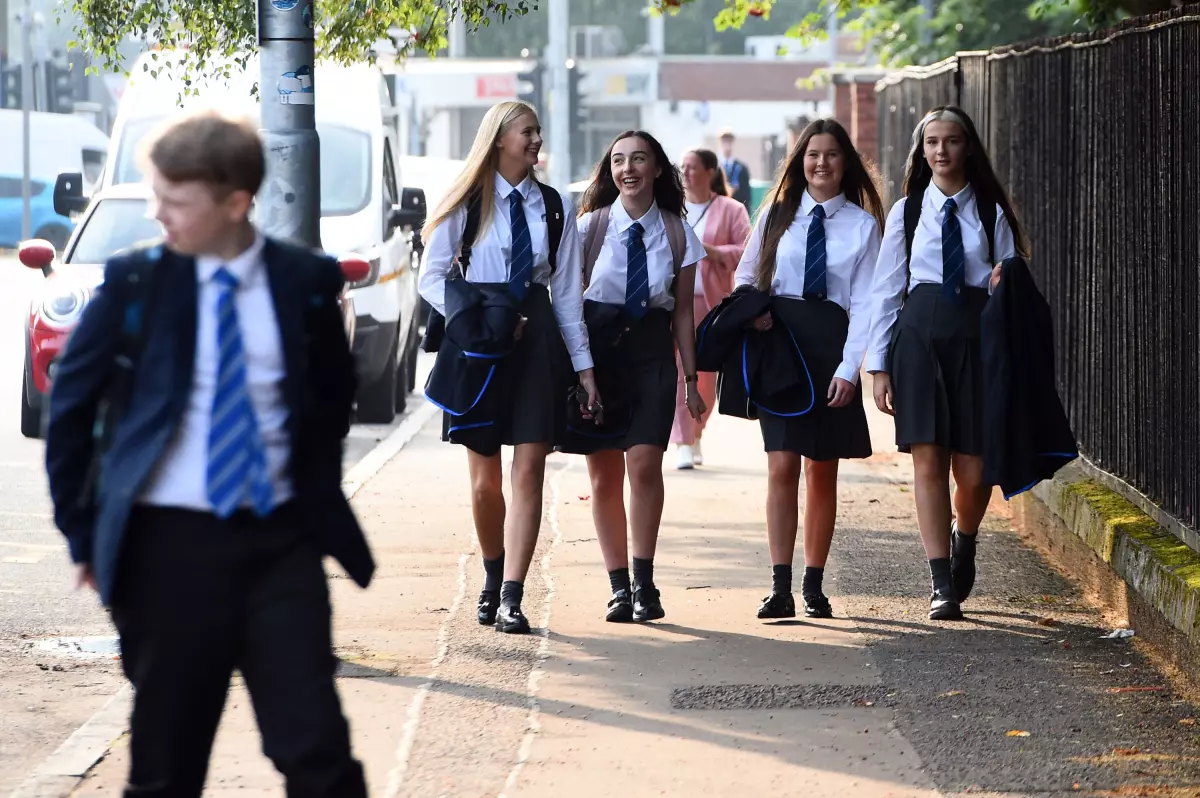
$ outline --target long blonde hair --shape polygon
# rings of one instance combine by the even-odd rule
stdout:
[[[537,114],[533,107],[521,101],[506,101],[497,104],[489,109],[481,123],[462,171],[453,183],[422,232],[422,238],[428,241],[433,230],[445,221],[458,207],[467,203],[470,198],[477,195],[480,200],[480,230],[486,230],[493,214],[495,205],[494,176],[498,170],[499,160],[498,140],[522,115],[531,114],[537,119]],[[530,178],[535,177],[532,166],[529,171]]]

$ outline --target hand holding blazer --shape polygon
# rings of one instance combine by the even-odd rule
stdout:
[[[745,419],[758,419],[761,413],[785,416],[798,416],[807,413],[815,405],[816,395],[813,383],[803,356],[787,327],[778,321],[766,332],[749,328],[753,321],[769,311],[774,299],[769,293],[743,285],[709,313],[701,323],[697,332],[697,368],[701,371],[718,371],[718,413]]]
[[[129,515],[179,426],[192,390],[199,293],[195,260],[164,249],[157,265],[145,326],[145,343],[134,369],[131,395],[102,462],[95,502],[80,502],[94,445],[92,434],[99,406],[112,371],[125,308],[116,291],[145,250],[115,256],[106,264],[104,281],[88,305],[59,362],[50,398],[46,450],[46,464],[56,523],[66,537],[72,561],[91,565],[103,603],[110,604]],[[322,553],[334,556],[361,587],[369,583],[375,567],[366,539],[341,488],[343,440],[348,432],[356,387],[355,365],[338,303],[345,279],[334,259],[268,238],[262,252],[283,346],[285,373],[281,393],[288,410],[289,474],[306,533]]]

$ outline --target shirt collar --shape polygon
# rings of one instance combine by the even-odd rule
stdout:
[[[215,255],[199,255],[196,259],[197,276],[201,282],[209,282],[213,279],[217,270],[223,267],[233,275],[240,285],[246,285],[255,275],[262,262],[262,256],[265,240],[261,233],[256,232],[254,241],[248,248],[235,258],[225,261]]]
[[[634,223],[619,198],[611,205],[610,216],[611,221],[616,227],[616,231],[619,235],[625,233]],[[661,213],[655,201],[641,218],[637,220],[643,227],[643,235],[652,232],[661,221]]]
[[[527,176],[516,186],[511,185],[499,172],[495,173],[495,188],[498,195],[502,198],[506,200],[514,189],[520,192],[523,200],[528,199],[529,193],[532,186],[532,180]]]
[[[826,217],[830,217],[837,213],[847,202],[845,195],[841,194],[829,200],[822,203],[817,202],[806,189],[802,196],[801,205],[801,209],[806,216],[811,214],[815,207],[819,204],[823,206]]]
[[[964,209],[969,201],[973,199],[974,195],[973,187],[970,183],[953,197],[948,197],[931,181],[926,189],[925,198],[939,213],[945,205],[947,199],[953,198],[959,211]]]

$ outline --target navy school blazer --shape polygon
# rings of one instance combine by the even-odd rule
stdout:
[[[1058,394],[1054,360],[1052,321],[1049,307],[1022,258],[1010,258],[1003,263],[1000,280],[981,315],[981,342],[983,373],[984,483],[1001,487],[1006,499],[1028,490],[1078,456],[1077,444]]]
[[[50,398],[45,460],[56,523],[67,539],[72,561],[91,564],[102,602],[111,604],[130,512],[178,428],[191,392],[197,326],[198,290],[195,260],[160,247],[117,255],[106,263],[104,280],[87,307],[58,364]],[[348,433],[356,386],[355,364],[337,302],[345,280],[335,259],[268,238],[262,251],[286,360],[282,395],[289,411],[287,426],[290,442],[289,472],[305,532],[323,554],[332,555],[361,587],[369,584],[375,567],[366,539],[341,488],[343,439]],[[105,388],[113,372],[125,306],[120,293],[128,273],[147,257],[158,257],[145,324],[145,342],[133,372],[132,389],[124,414],[117,420],[109,448],[103,456],[93,501],[82,497],[94,449],[93,430]]]
[[[697,329],[697,367],[699,371],[718,372],[718,413],[745,419],[757,419],[762,414],[790,417],[804,416],[815,406],[816,393],[806,362],[794,336],[777,316],[770,330],[762,332],[749,328],[750,323],[772,308],[774,300],[768,293],[749,286],[741,286],[707,314]]]

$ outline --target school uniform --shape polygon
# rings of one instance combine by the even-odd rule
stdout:
[[[868,372],[887,372],[891,378],[895,411],[896,442],[901,451],[908,452],[913,444],[931,443],[965,455],[983,455],[984,447],[983,415],[984,395],[979,318],[988,299],[993,264],[974,189],[971,185],[949,198],[931,182],[920,198],[921,212],[912,236],[911,257],[906,257],[905,215],[906,197],[895,204],[888,216],[872,291],[873,316],[866,365]],[[995,263],[1015,256],[1014,234],[999,207],[993,233]]]
[[[872,450],[858,379],[870,325],[869,298],[880,239],[877,222],[870,214],[841,195],[819,204],[806,190],[796,216],[782,236],[777,249],[775,273],[770,285],[772,317],[776,325],[782,324],[791,335],[807,367],[817,399],[807,413],[786,415],[760,411],[759,419],[766,451],[787,451],[817,460],[870,457]],[[769,211],[760,216],[734,278],[737,286],[755,284]],[[834,377],[842,378],[857,387],[851,403],[841,408],[829,408],[825,393]]]
[[[478,230],[464,279],[484,292],[508,292],[515,300],[520,314],[527,319],[520,338],[507,353],[494,358],[495,372],[485,385],[489,400],[471,405],[472,416],[461,408],[435,402],[444,411],[443,440],[460,443],[484,455],[496,454],[500,446],[533,443],[555,444],[562,424],[565,392],[571,377],[568,367],[577,372],[593,367],[582,315],[582,270],[580,241],[574,226],[566,223],[556,254],[556,266],[551,270],[545,200],[535,182],[528,177],[514,188],[499,174],[494,175],[495,209],[487,228]],[[454,266],[462,241],[468,213],[465,202],[432,232],[427,243],[418,286],[421,296],[436,310],[446,316],[447,278],[458,279]],[[439,350],[435,371],[456,371],[464,356],[456,349]],[[563,196],[564,219],[574,216],[570,201]]]
[[[672,320],[676,274],[675,262],[663,216],[656,203],[638,220],[632,219],[619,200],[611,206],[602,244],[583,296],[585,303],[619,307],[628,322],[620,343],[619,363],[596,374],[601,397],[607,397],[605,384],[622,383],[629,414],[629,424],[620,437],[598,437],[570,442],[565,450],[583,454],[607,450],[626,450],[637,445],[668,446],[675,410],[677,373]],[[702,242],[692,229],[684,223],[685,246],[679,269],[698,263],[706,255]],[[594,215],[590,212],[578,220],[579,235],[586,238]]]

